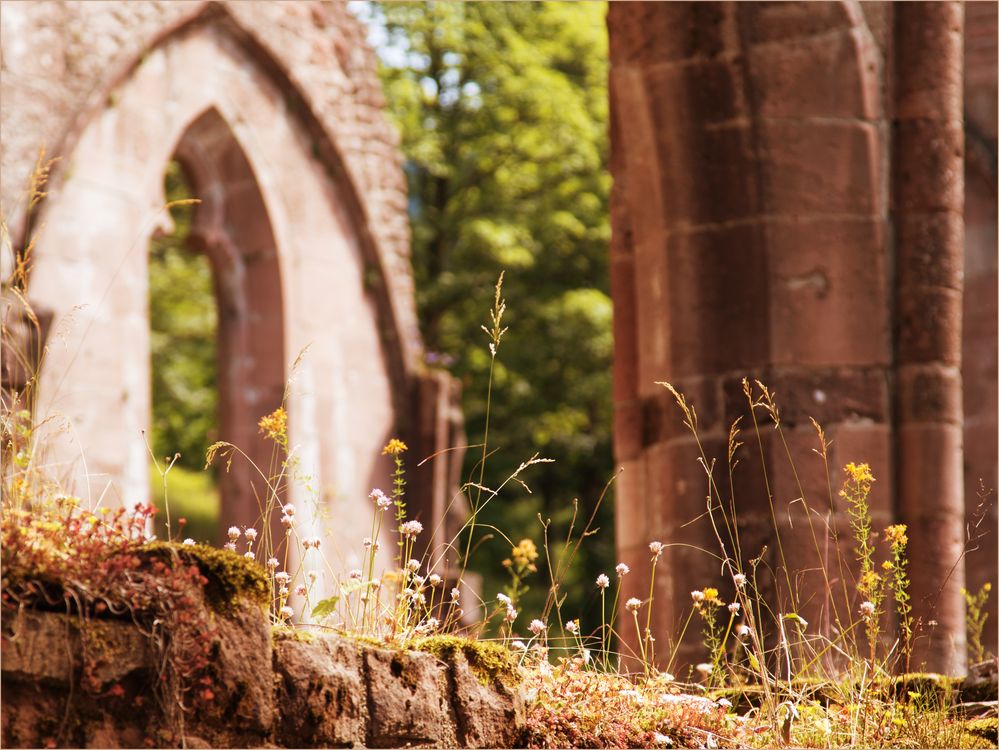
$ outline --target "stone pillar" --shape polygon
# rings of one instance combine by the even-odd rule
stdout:
[[[963,559],[964,523],[961,362],[961,329],[964,240],[964,136],[962,102],[963,49],[962,44],[963,4],[915,2],[895,5],[895,81],[893,214],[896,237],[895,433],[898,485],[898,517],[909,529],[914,614],[925,623],[934,620],[940,623],[917,642],[913,665],[953,674],[962,673],[966,667],[964,606],[960,590],[965,581]]]
[[[992,3],[970,3],[965,5],[964,62],[965,166],[965,202],[964,209],[965,245],[962,374],[963,384],[966,524],[981,534],[965,560],[967,589],[977,592],[986,582],[997,583],[997,531],[999,524],[995,491],[999,489],[999,454],[997,420],[999,397],[997,363],[999,351],[997,266],[999,262],[997,227],[997,129],[997,103],[999,96],[997,41],[997,5]],[[985,647],[995,653],[999,647],[997,643],[999,610],[995,591],[989,600]],[[993,492],[983,508],[978,497],[983,487]]]
[[[697,446],[668,394],[655,381],[670,380],[697,408],[701,443],[728,502],[727,441],[730,425],[741,416],[743,432],[733,481],[739,538],[736,546],[721,529],[727,552],[746,563],[766,548],[760,583],[785,614],[795,608],[817,628],[829,633],[833,623],[827,596],[831,586],[817,570],[818,559],[835,569],[837,551],[826,540],[825,522],[844,532],[847,519],[831,500],[842,478],[838,468],[848,461],[869,461],[878,479],[872,498],[875,527],[891,523],[892,479],[890,417],[891,336],[886,235],[888,166],[882,48],[856,3],[612,3],[609,9],[613,195],[611,265],[615,315],[615,451],[623,471],[617,489],[617,540],[620,558],[632,568],[621,597],[649,598],[650,540],[672,544],[656,571],[652,628],[663,667],[669,652],[668,636],[678,632],[690,607],[690,589],[718,586],[727,602],[731,594],[719,569],[719,545],[706,512],[707,479]],[[758,378],[776,390],[783,432],[801,484],[790,469],[783,441],[763,409],[756,409],[765,457],[761,459],[741,384],[742,377]],[[829,488],[809,415],[822,422],[831,443]],[[705,660],[692,624],[676,663]],[[634,623],[621,620],[625,651],[634,646]],[[789,576],[810,603],[790,601]]]

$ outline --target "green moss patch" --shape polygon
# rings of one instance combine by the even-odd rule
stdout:
[[[287,641],[294,641],[304,643],[311,643],[316,640],[316,636],[312,633],[302,629],[281,624],[272,626],[271,633],[274,642]]]
[[[409,646],[414,650],[429,653],[444,661],[451,659],[458,653],[463,654],[476,678],[484,685],[489,685],[497,681],[508,686],[517,685],[520,680],[511,652],[501,644],[450,635],[437,635],[416,640]]]
[[[151,555],[175,556],[187,564],[195,564],[207,580],[205,590],[207,602],[217,609],[231,606],[241,599],[266,605],[271,595],[267,575],[261,566],[237,553],[201,544],[187,545],[169,542],[154,542],[144,546],[143,551]]]

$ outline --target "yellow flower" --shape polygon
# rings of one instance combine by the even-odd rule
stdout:
[[[868,464],[866,463],[856,464],[849,462],[844,469],[849,476],[851,480],[858,484],[871,483],[875,480]]]
[[[717,588],[712,587],[708,587],[703,590],[704,598],[707,602],[715,603],[720,604],[719,596],[719,592]]]
[[[287,413],[283,407],[280,407],[272,413],[261,418],[258,424],[261,433],[282,444],[287,441]]]
[[[865,594],[876,590],[881,580],[881,576],[877,573],[873,571],[868,571],[862,575],[858,585],[858,589]]]
[[[886,540],[893,546],[903,547],[907,544],[906,525],[902,524],[898,524],[887,527],[884,532]]]
[[[388,454],[396,456],[409,449],[408,446],[402,441],[396,438],[392,438],[385,446],[383,449],[382,454]]]
[[[882,569],[888,572],[894,569],[894,564],[891,560],[886,560],[881,564]]]

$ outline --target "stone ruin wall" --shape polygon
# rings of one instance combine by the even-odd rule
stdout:
[[[220,437],[240,445],[265,468],[271,451],[257,434],[256,420],[280,404],[285,385],[289,386],[290,443],[299,449],[300,469],[321,494],[318,505],[299,486],[287,496],[299,506],[300,536],[329,532],[338,550],[329,550],[334,569],[355,567],[351,554],[370,531],[370,487],[387,485],[392,463],[379,452],[390,436],[405,438],[419,459],[462,441],[456,386],[445,374],[425,371],[414,303],[404,176],[397,134],[385,119],[374,54],[365,44],[363,27],[340,2],[263,3],[141,0],[136,2],[39,2],[2,4],[0,197],[15,249],[21,247],[26,234],[24,189],[40,147],[56,158],[46,200],[31,225],[38,239],[28,297],[50,323],[39,391],[41,418],[55,415],[51,450],[77,495],[128,505],[149,498],[148,457],[139,432],[148,428],[150,405],[145,249],[152,233],[171,229],[163,207],[163,169],[174,156],[188,167],[199,198],[191,241],[213,261],[220,308]],[[462,458],[454,453],[410,472],[410,508],[428,526],[427,542],[438,543],[454,528],[455,510],[448,511]],[[235,461],[232,475],[222,475],[222,526],[252,524],[260,515],[249,489],[254,473]],[[11,260],[10,244],[4,250],[5,275]]]
[[[744,564],[768,544],[770,565],[779,564],[764,480],[764,467],[780,509],[803,494],[820,514],[829,512],[827,482],[809,415],[826,429],[835,491],[846,461],[868,461],[877,479],[872,497],[875,527],[908,523],[916,613],[939,622],[931,641],[917,644],[917,658],[942,671],[961,672],[965,666],[964,604],[958,589],[996,579],[996,505],[982,525],[988,535],[967,559],[960,558],[967,520],[973,516],[978,478],[996,487],[996,9],[992,3],[613,3],[609,9],[613,171],[611,272],[615,314],[615,451],[623,471],[617,493],[617,542],[622,559],[639,573],[626,579],[624,596],[648,596],[649,541],[680,542],[716,552],[718,544],[705,512],[706,479],[694,444],[671,397],[654,381],[671,380],[697,406],[702,443],[726,482],[728,427],[743,416],[736,494]],[[690,547],[675,547],[660,562],[654,619],[661,643],[689,607],[689,590],[720,581],[717,561]],[[783,444],[761,409],[766,464],[761,463],[740,380],[748,374],[776,390],[783,428],[803,485],[788,471]],[[793,570],[811,568],[818,561],[800,502],[776,519],[785,556]],[[810,594],[801,613],[828,633],[830,614],[821,608],[823,582],[813,568],[798,584]],[[833,515],[848,539],[846,518]]]
[[[214,617],[213,650],[209,694],[195,697],[206,688],[197,685],[183,698],[188,710],[180,724],[153,692],[164,666],[149,635],[129,621],[88,619],[56,613],[24,612],[4,620],[2,679],[4,698],[0,719],[0,736],[5,747],[434,747],[521,747],[526,723],[523,689],[512,675],[490,674],[460,649],[433,653],[384,648],[334,635],[272,634],[266,613],[247,601]]]

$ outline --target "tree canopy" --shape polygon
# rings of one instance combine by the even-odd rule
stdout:
[[[489,352],[483,331],[497,276],[504,270],[508,330],[498,354],[491,407],[489,447],[498,449],[486,465],[485,485],[495,488],[535,451],[556,462],[537,466],[524,476],[534,495],[514,485],[489,505],[480,520],[512,536],[544,541],[537,513],[554,521],[549,534],[553,553],[559,555],[576,498],[580,500],[577,534],[613,472],[610,441],[611,303],[608,292],[609,190],[606,7],[595,3],[431,3],[386,3],[365,8],[382,61],[381,72],[390,112],[400,127],[408,178],[418,310],[426,345],[434,361],[444,363],[464,384],[463,406],[470,443],[480,440],[485,424]],[[593,578],[613,563],[612,503],[607,498],[598,516],[599,533],[588,539],[563,589],[571,611],[596,601]],[[505,584],[500,560],[510,555],[510,544],[497,536],[478,547],[471,564],[484,575],[487,600]],[[466,468],[469,476],[480,454],[470,450]],[[547,586],[537,584],[531,604],[537,605]]]

